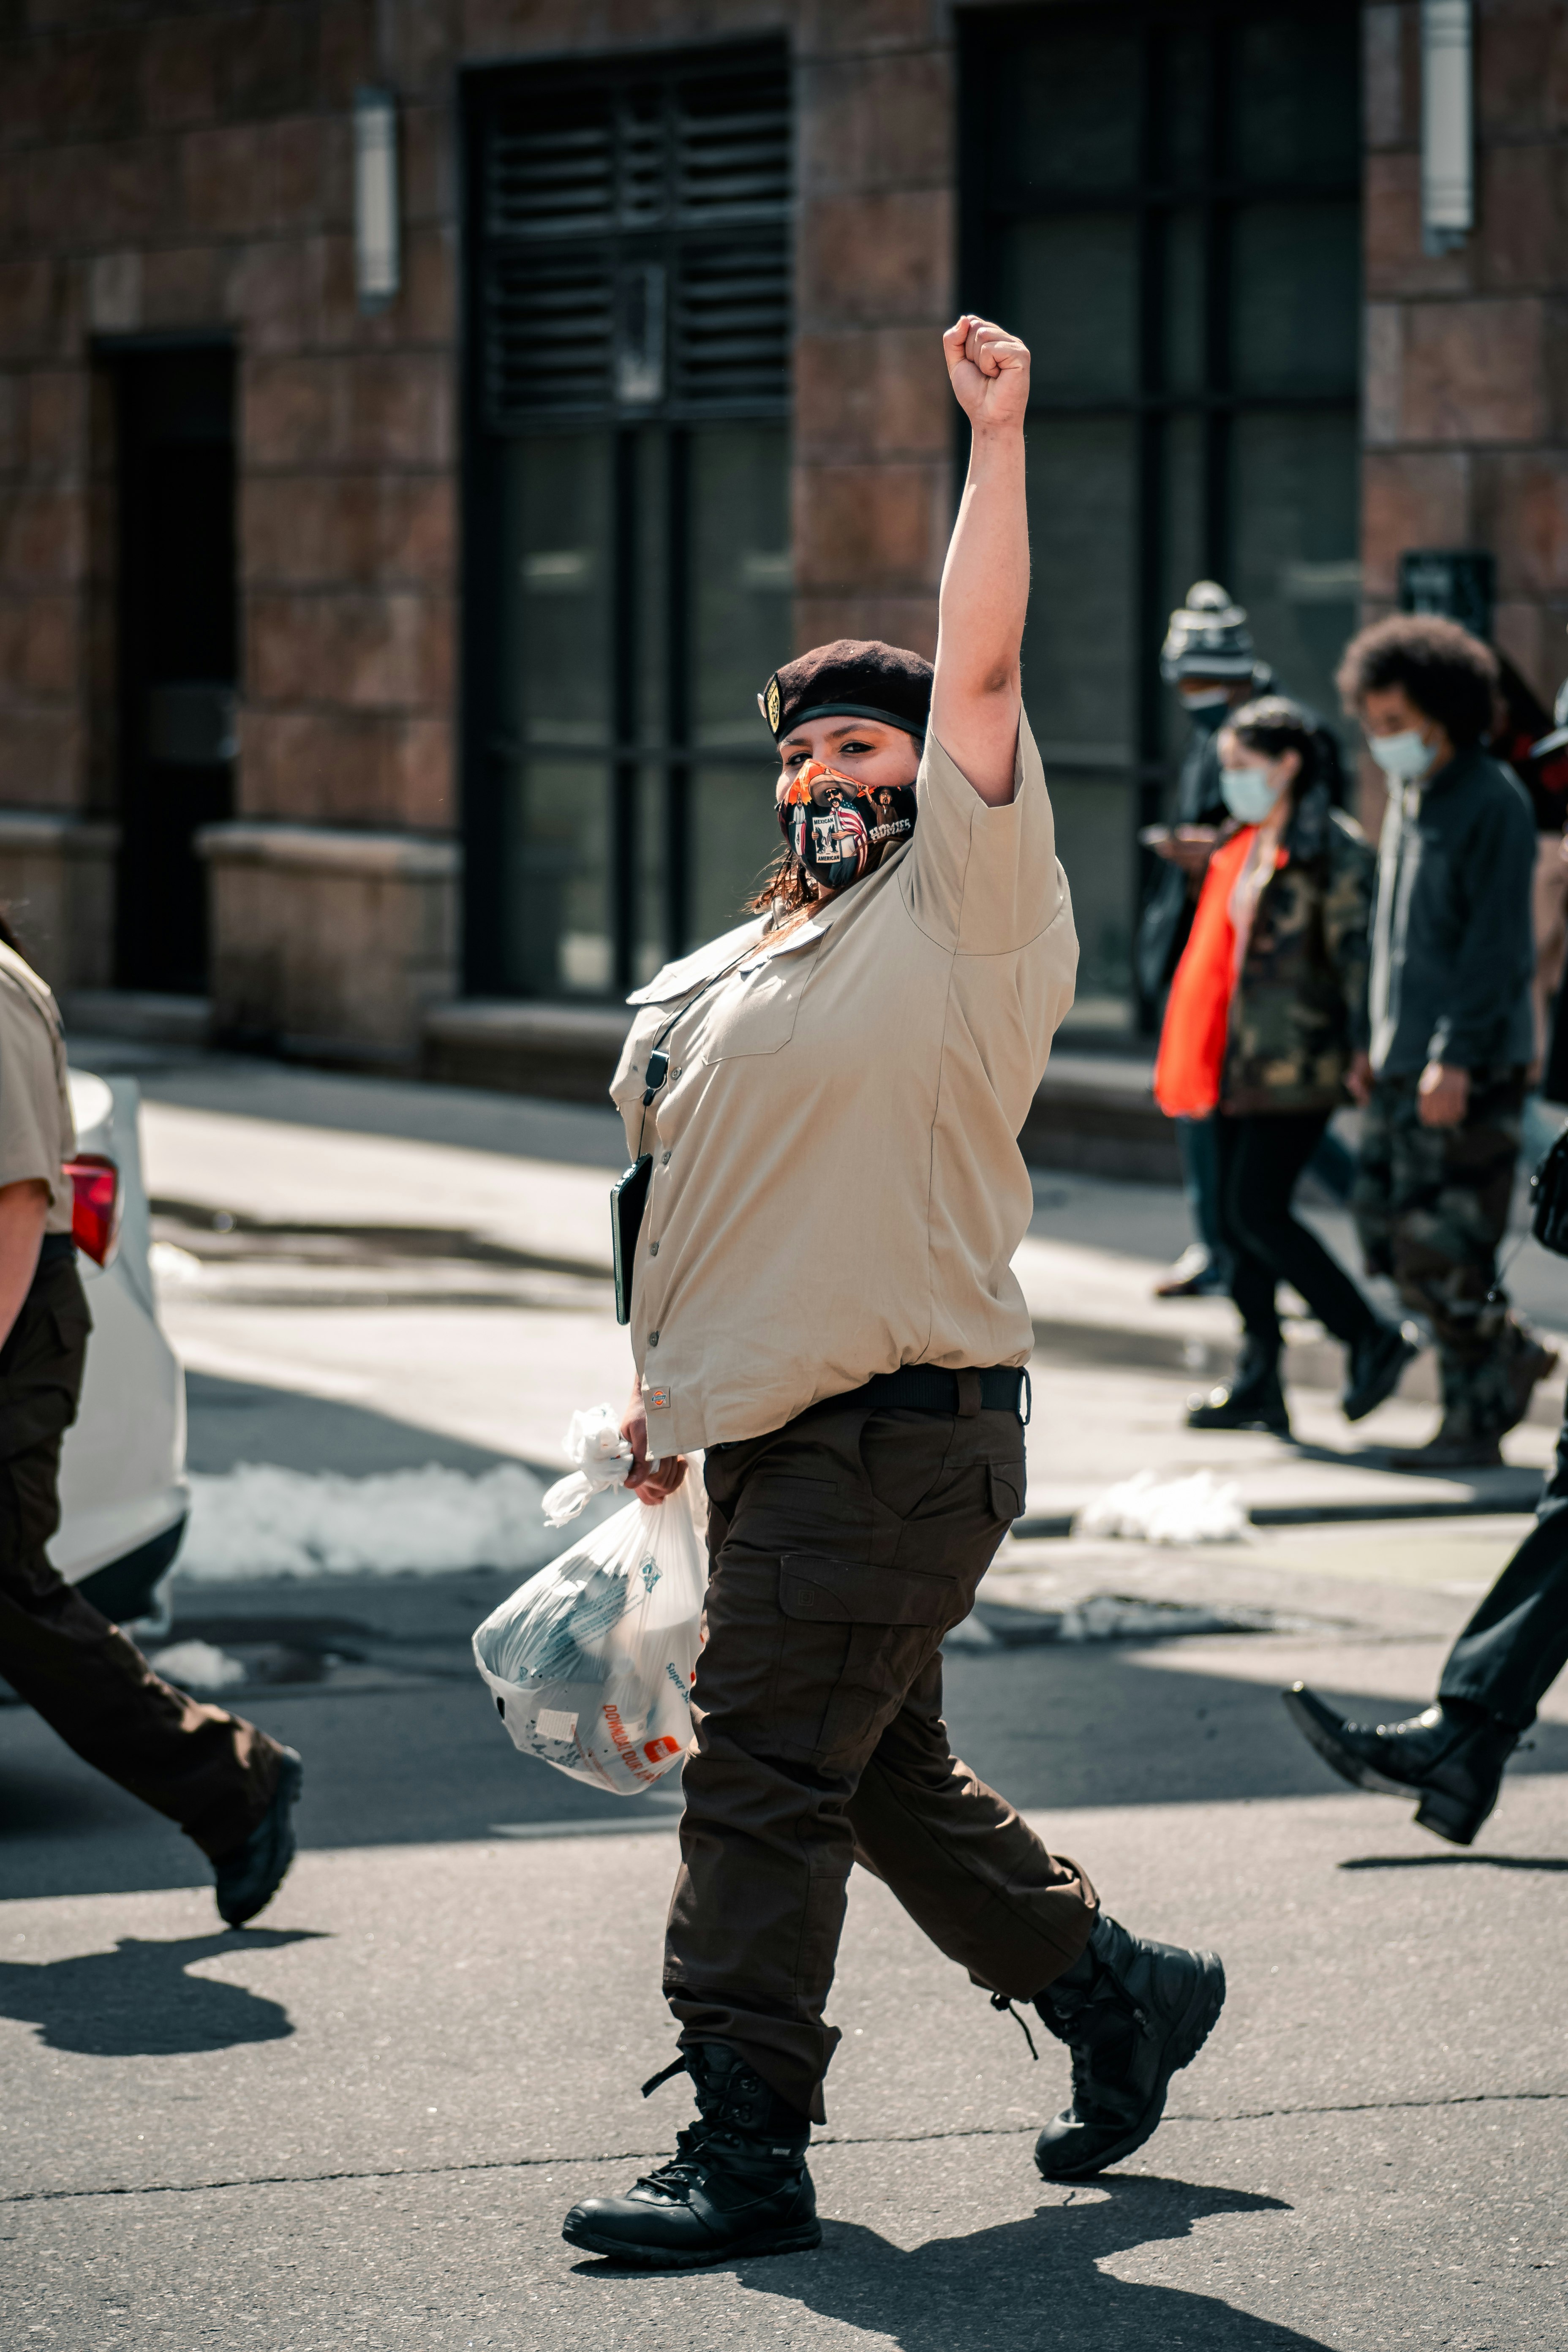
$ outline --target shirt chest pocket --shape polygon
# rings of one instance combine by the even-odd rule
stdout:
[[[699,1048],[700,1060],[711,1062],[777,1053],[792,1040],[802,998],[816,967],[817,941],[814,937],[740,969],[719,992],[704,1021]]]

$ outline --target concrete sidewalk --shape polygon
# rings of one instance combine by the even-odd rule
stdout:
[[[488,1455],[555,1464],[572,1406],[622,1398],[629,1382],[629,1352],[611,1314],[606,1188],[625,1149],[613,1112],[316,1073],[213,1056],[142,1077],[148,1188],[165,1205],[158,1224],[165,1319],[189,1367],[216,1382],[332,1403],[387,1424],[386,1457],[421,1461],[419,1433]],[[1430,1359],[1415,1365],[1397,1397],[1352,1432],[1339,1414],[1340,1351],[1312,1324],[1291,1322],[1288,1364],[1297,1443],[1185,1431],[1185,1397],[1224,1375],[1233,1355],[1237,1322],[1228,1300],[1155,1301],[1152,1283],[1183,1246],[1189,1228],[1179,1192],[1093,1177],[1038,1175],[1035,1219],[1015,1261],[1037,1326],[1028,1520],[1058,1529],[1099,1492],[1142,1468],[1170,1478],[1204,1468],[1237,1486],[1246,1507],[1267,1513],[1521,1510],[1531,1507],[1560,1413],[1555,1381],[1538,1388],[1528,1422],[1506,1441],[1510,1470],[1467,1478],[1412,1478],[1384,1467],[1382,1447],[1421,1443],[1436,1422]],[[1519,1303],[1547,1333],[1568,1332],[1568,1265],[1525,1241],[1509,1277]],[[1356,1260],[1344,1214],[1318,1205],[1307,1212],[1348,1264]]]

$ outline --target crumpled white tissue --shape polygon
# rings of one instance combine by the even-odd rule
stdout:
[[[565,1451],[577,1468],[547,1489],[542,1506],[547,1526],[561,1528],[578,1516],[592,1495],[625,1484],[626,1471],[633,1460],[632,1450],[621,1436],[618,1423],[610,1406],[603,1404],[585,1411],[574,1412],[563,1443]]]
[[[1236,1483],[1219,1484],[1207,1470],[1184,1477],[1163,1480],[1148,1469],[1111,1486],[1078,1515],[1073,1532],[1079,1537],[1121,1538],[1163,1545],[1244,1541],[1250,1530]]]

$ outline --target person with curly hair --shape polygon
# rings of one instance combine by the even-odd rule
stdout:
[[[1537,845],[1531,804],[1516,776],[1488,751],[1498,667],[1489,648],[1453,621],[1428,614],[1396,614],[1365,628],[1348,645],[1336,679],[1347,709],[1359,719],[1388,786],[1372,930],[1368,1048],[1353,1061],[1347,1084],[1365,1112],[1352,1207],[1369,1272],[1391,1275],[1405,1305],[1426,1319],[1436,1340],[1441,1378],[1442,1425],[1426,1445],[1390,1453],[1394,1467],[1438,1472],[1498,1465],[1500,1437],[1524,1416],[1533,1386],[1557,1360],[1512,1314],[1497,1283],[1496,1252],[1508,1223],[1529,1068],[1535,1057],[1531,908]]]

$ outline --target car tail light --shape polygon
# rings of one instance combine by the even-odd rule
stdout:
[[[65,1171],[73,1187],[72,1234],[78,1247],[102,1267],[110,1264],[119,1243],[121,1210],[118,1169],[114,1161],[100,1154],[84,1153],[65,1163]]]

